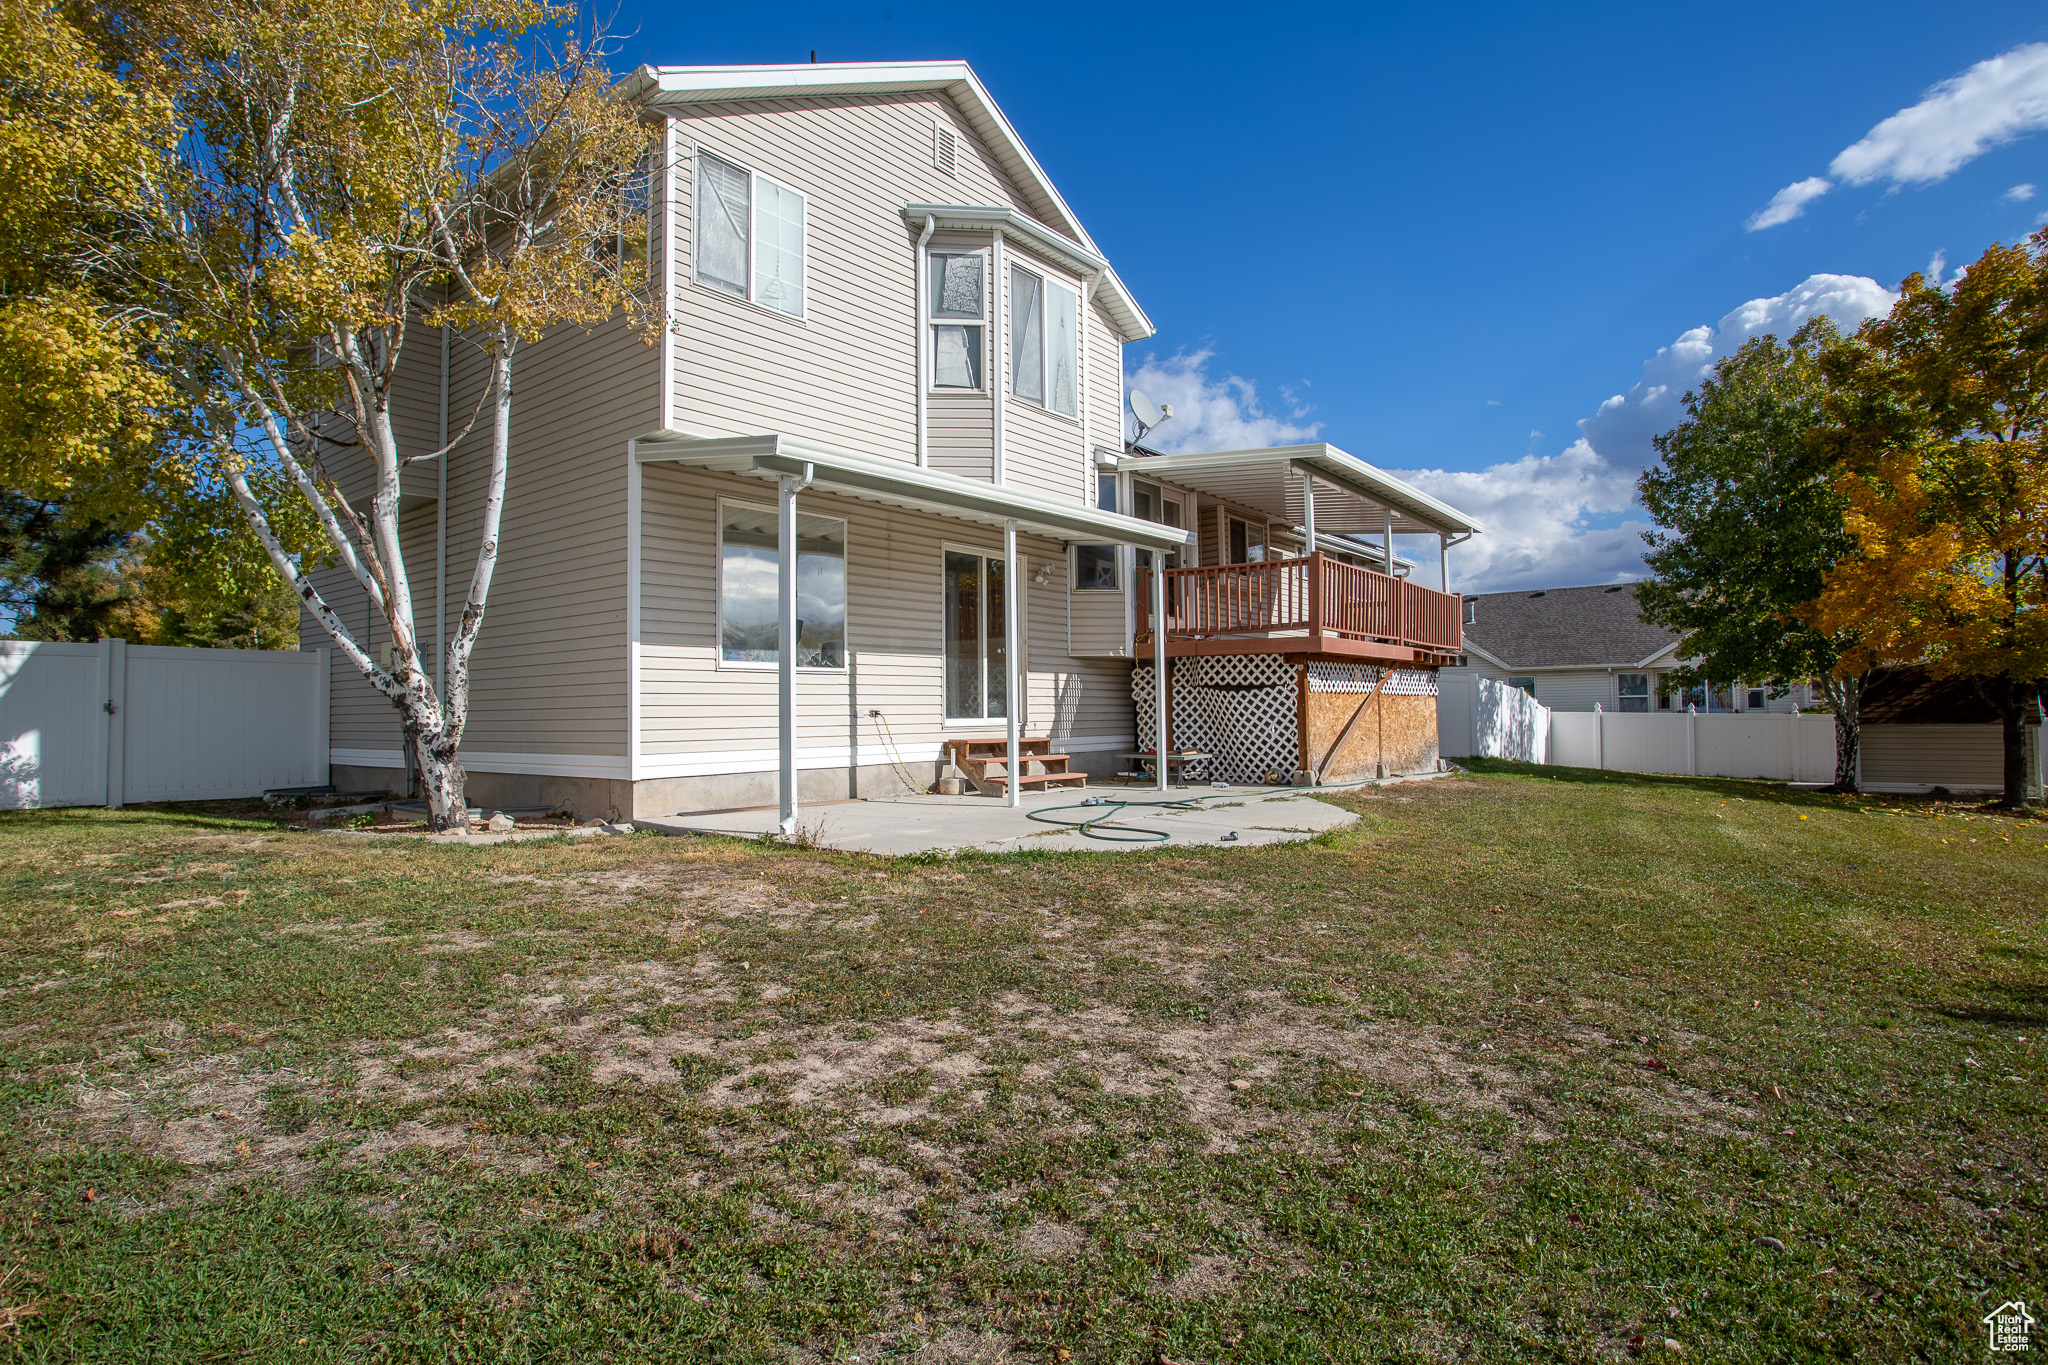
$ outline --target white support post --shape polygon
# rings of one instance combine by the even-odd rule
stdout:
[[[779,822],[782,835],[794,834],[798,815],[795,712],[796,694],[796,657],[798,644],[796,494],[812,481],[808,465],[802,478],[784,474],[779,481],[778,528],[778,597],[779,601],[778,696]]]
[[[1383,539],[1383,548],[1384,570],[1389,577],[1395,575],[1395,568],[1392,542],[1394,517],[1390,506],[1384,508]]]
[[[1012,518],[1004,523],[1004,592],[1005,716],[1006,720],[1007,762],[1006,802],[1011,808],[1022,805],[1021,713],[1022,709],[1021,624],[1022,587],[1018,570],[1017,523]]]
[[[1317,537],[1313,485],[1313,474],[1305,467],[1300,467],[1299,471],[1303,478],[1303,498],[1304,528],[1306,540],[1304,555],[1312,555],[1317,550]]]
[[[1167,635],[1166,600],[1162,552],[1155,549],[1153,555],[1151,607],[1155,685],[1154,689],[1155,777],[1158,790],[1166,792],[1169,781],[1169,756],[1172,737],[1168,734],[1167,673],[1166,639]]]
[[[1440,591],[1448,593],[1448,566],[1447,562],[1448,548],[1448,537],[1440,531],[1439,535]]]

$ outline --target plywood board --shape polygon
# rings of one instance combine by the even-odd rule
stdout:
[[[1388,774],[1433,771],[1438,759],[1436,697],[1382,694],[1372,698],[1365,713],[1330,766],[1325,781],[1340,782],[1372,777],[1382,765]],[[1365,698],[1362,694],[1309,692],[1303,698],[1303,724],[1310,767],[1320,765]]]

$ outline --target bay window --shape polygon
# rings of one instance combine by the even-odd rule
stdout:
[[[1017,264],[1010,269],[1009,339],[1011,362],[1011,394],[1071,418],[1078,415],[1079,294],[1070,287]]]
[[[805,315],[806,262],[805,249],[806,200],[803,194],[702,150],[698,153],[694,259],[696,279],[703,284],[794,317]]]

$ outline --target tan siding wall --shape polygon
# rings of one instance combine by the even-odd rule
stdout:
[[[1069,647],[1074,656],[1129,658],[1130,637],[1127,610],[1127,592],[1092,589],[1069,592]],[[1128,562],[1123,568],[1128,582]]]
[[[928,398],[927,417],[928,456],[931,467],[964,476],[987,480],[993,477],[992,403],[986,395],[972,395],[935,393]]]
[[[798,678],[799,750],[842,752],[856,750],[863,765],[889,762],[880,727],[864,713],[879,708],[904,758],[928,762],[946,738],[991,737],[1002,734],[1002,723],[942,724],[942,544],[1000,554],[999,531],[820,495],[803,495],[804,509],[847,519],[849,668],[843,672],[803,671]],[[689,775],[696,771],[733,771],[734,756],[754,755],[749,771],[772,768],[777,728],[775,671],[720,666],[717,653],[716,507],[719,496],[766,504],[775,494],[761,483],[652,464],[645,467],[642,594],[643,761],[650,776]],[[1056,575],[1049,587],[1027,586],[1027,651],[1032,673],[1026,722],[1033,734],[1124,739],[1131,733],[1127,668],[1071,659],[1064,646],[1062,550],[1052,542],[1026,537],[1020,543],[1027,583],[1038,565],[1053,561]]]
[[[1122,343],[1104,309],[1092,302],[1086,311],[1087,327],[1085,396],[1089,406],[1087,439],[1090,446],[1121,452],[1123,445],[1123,406],[1121,351]],[[1092,474],[1092,466],[1084,475]]]
[[[594,331],[561,329],[521,353],[516,362],[512,450],[497,566],[479,641],[472,659],[471,712],[463,752],[596,756],[623,775],[626,749],[626,441],[657,422],[657,353],[620,321]],[[487,423],[452,451],[449,475],[447,630],[455,629],[476,561],[489,461]],[[398,729],[391,707],[337,655],[331,712],[333,743],[338,748],[396,751]],[[434,508],[409,510],[403,524],[421,639],[430,649],[434,636]],[[452,353],[452,413],[467,414],[484,382],[484,363],[471,347],[458,342]],[[430,369],[433,404],[438,405],[439,353],[438,346],[414,349],[402,364]],[[344,591],[349,621],[360,621],[364,608],[360,591]],[[409,384],[407,420],[417,429],[418,384]],[[346,578],[330,569],[322,583]],[[438,422],[437,405],[424,422]]]
[[[677,289],[679,426],[708,436],[782,432],[873,455],[912,460],[915,453],[915,233],[900,216],[903,205],[916,202],[1025,205],[943,100],[922,95],[727,104],[678,120],[684,150],[693,155],[699,145],[807,195],[807,319],[793,319],[692,283],[694,161],[687,158],[674,175],[680,251]],[[947,176],[931,163],[933,120],[955,123],[964,150],[959,176]]]
[[[1869,724],[1861,727],[1861,781],[1867,785],[1944,786],[1954,789],[2003,789],[2002,729],[1997,724]],[[2030,730],[2030,740],[2039,734]]]

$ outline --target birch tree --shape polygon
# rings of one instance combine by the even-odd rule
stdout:
[[[399,711],[437,831],[468,827],[459,747],[469,715],[470,668],[499,558],[518,355],[551,327],[596,325],[625,311],[647,326],[643,303],[644,225],[634,189],[649,140],[635,110],[612,95],[600,44],[572,37],[573,11],[515,0],[232,0],[200,11],[136,10],[116,31],[124,74],[173,109],[178,138],[162,147],[135,230],[129,298],[152,301],[151,360],[175,387],[174,422],[195,489],[234,510],[335,648]],[[475,430],[487,449],[487,487],[474,528],[479,546],[435,686],[399,530],[401,479],[408,467],[429,466]],[[406,449],[393,422],[394,386],[410,335],[443,326],[482,354],[488,379],[475,409],[454,415],[448,446]],[[390,655],[379,659],[311,576],[317,564],[340,568],[388,633]]]

